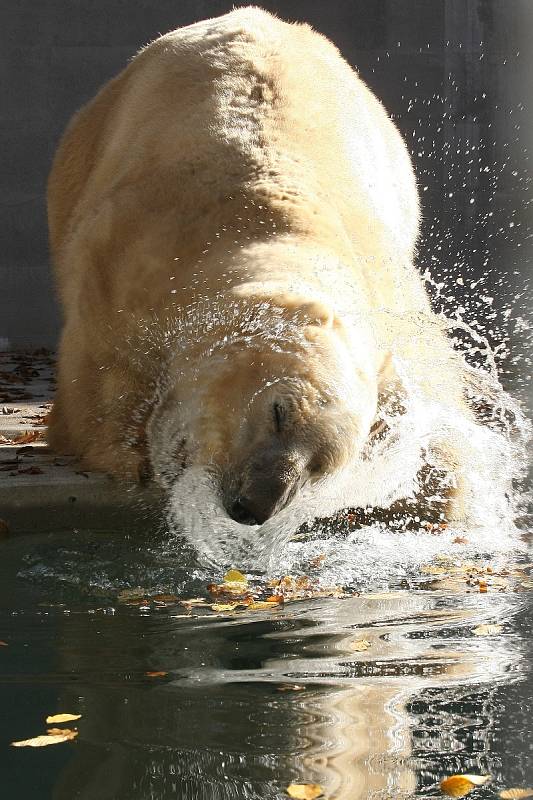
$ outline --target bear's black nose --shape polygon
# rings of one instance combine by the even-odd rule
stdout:
[[[238,497],[229,507],[227,510],[230,517],[234,520],[242,524],[251,525],[260,525],[265,521],[267,517],[260,519],[257,510],[252,509],[251,504],[245,497]]]

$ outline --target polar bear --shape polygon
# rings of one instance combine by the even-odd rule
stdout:
[[[59,357],[57,394],[48,437],[53,449],[78,455],[86,466],[128,480],[147,474],[168,489],[191,464],[209,469],[227,515],[242,524],[261,524],[287,505],[304,484],[330,474],[361,457],[378,428],[381,403],[410,387],[428,398],[441,398],[460,415],[468,415],[461,365],[432,309],[413,260],[419,225],[418,193],[406,145],[383,107],[330,41],[304,24],[289,24],[256,7],[247,7],[170,32],[148,45],[72,119],[55,156],[48,192],[50,242],[64,318]],[[461,448],[452,437],[431,444],[444,473],[452,475],[444,509],[451,518],[465,515]]]

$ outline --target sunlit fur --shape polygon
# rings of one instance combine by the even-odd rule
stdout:
[[[272,440],[272,404],[279,394],[287,403],[286,450],[308,480],[359,456],[376,414],[379,397],[398,390],[401,372],[413,390],[441,399],[464,415],[461,370],[431,308],[413,263],[419,216],[416,185],[406,146],[384,109],[330,42],[306,25],[288,24],[257,8],[240,8],[222,17],[171,32],[149,45],[72,120],[57,153],[48,185],[50,237],[64,317],[56,401],[50,428],[50,443],[58,450],[79,454],[86,466],[134,480],[147,467],[163,485],[192,461],[212,468],[225,492],[232,473],[244,480],[255,457]],[[461,474],[462,449],[449,439],[437,446],[446,467]],[[239,334],[242,318],[260,308],[262,337],[249,340]],[[461,516],[461,488],[455,512]]]

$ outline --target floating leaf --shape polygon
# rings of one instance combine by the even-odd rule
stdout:
[[[501,624],[484,624],[475,628],[472,632],[477,636],[487,636],[494,635],[500,633],[503,627]]]
[[[134,601],[143,600],[147,597],[147,591],[140,587],[129,589],[124,589],[118,594],[117,599],[119,603],[126,603]]]
[[[308,784],[292,784],[287,787],[287,794],[295,800],[314,800],[323,794],[323,790],[321,786],[314,783]]]
[[[483,580],[479,580],[478,585],[479,583],[479,592],[482,593],[487,593],[488,589],[487,584],[487,582]]]
[[[212,604],[210,607],[213,611],[218,612],[229,612],[233,611],[238,607],[239,603],[235,602],[231,603]]]
[[[49,716],[45,719],[47,724],[54,723],[59,723],[68,722],[80,719],[82,715],[80,714],[61,713],[54,715]]]
[[[255,611],[260,610],[264,610],[271,609],[275,604],[271,602],[267,601],[254,601],[247,606],[249,610]]]
[[[150,677],[163,677],[169,674],[165,671],[147,671],[146,673],[145,671],[145,676]]]
[[[158,604],[171,605],[178,603],[178,598],[172,594],[157,594],[150,598],[154,602]]]
[[[469,793],[474,788],[483,784],[490,779],[490,775],[483,776],[475,775],[453,775],[441,781],[440,786],[442,792],[452,797],[462,797]]]
[[[503,800],[521,800],[524,798],[528,798],[533,797],[533,788],[510,788],[499,792],[499,797]]]
[[[371,645],[369,641],[365,639],[359,639],[350,643],[349,646],[352,651],[358,652],[367,650]]]
[[[243,583],[247,584],[248,582],[246,576],[238,570],[232,569],[225,574],[223,579],[224,583]]]
[[[78,736],[78,731],[68,729],[64,729],[59,733],[48,733],[44,735],[40,735],[26,740],[11,742],[11,746],[18,747],[42,747],[61,743],[72,740]],[[56,731],[60,729],[50,729]]]
[[[283,595],[279,594],[280,595],[271,595],[266,598],[266,602],[268,603],[275,604],[279,604],[284,602],[284,598]]]
[[[7,647],[8,645],[8,643],[2,640],[0,640],[0,647]]]

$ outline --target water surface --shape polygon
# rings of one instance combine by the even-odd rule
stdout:
[[[427,573],[417,568],[376,591],[368,580],[344,598],[317,598],[288,603],[271,611],[242,611],[218,614],[204,608],[189,610],[178,603],[130,605],[117,601],[121,589],[144,585],[148,592],[171,591],[182,597],[207,596],[206,583],[221,576],[199,570],[185,550],[158,554],[141,540],[100,532],[21,537],[3,543],[0,585],[0,640],[1,704],[2,796],[23,800],[77,798],[100,800],[283,798],[290,782],[318,782],[327,798],[420,798],[440,795],[439,779],[455,772],[491,773],[493,781],[475,794],[492,798],[500,788],[529,785],[533,779],[531,735],[531,674],[532,606],[529,580],[514,566],[515,576],[485,575],[489,591],[480,592],[479,575],[453,583],[444,572]],[[82,714],[76,740],[44,749],[12,748],[8,743],[45,732],[45,715],[64,711]],[[503,626],[497,634],[481,636],[472,632],[488,622]],[[357,650],[362,639],[370,646]]]

